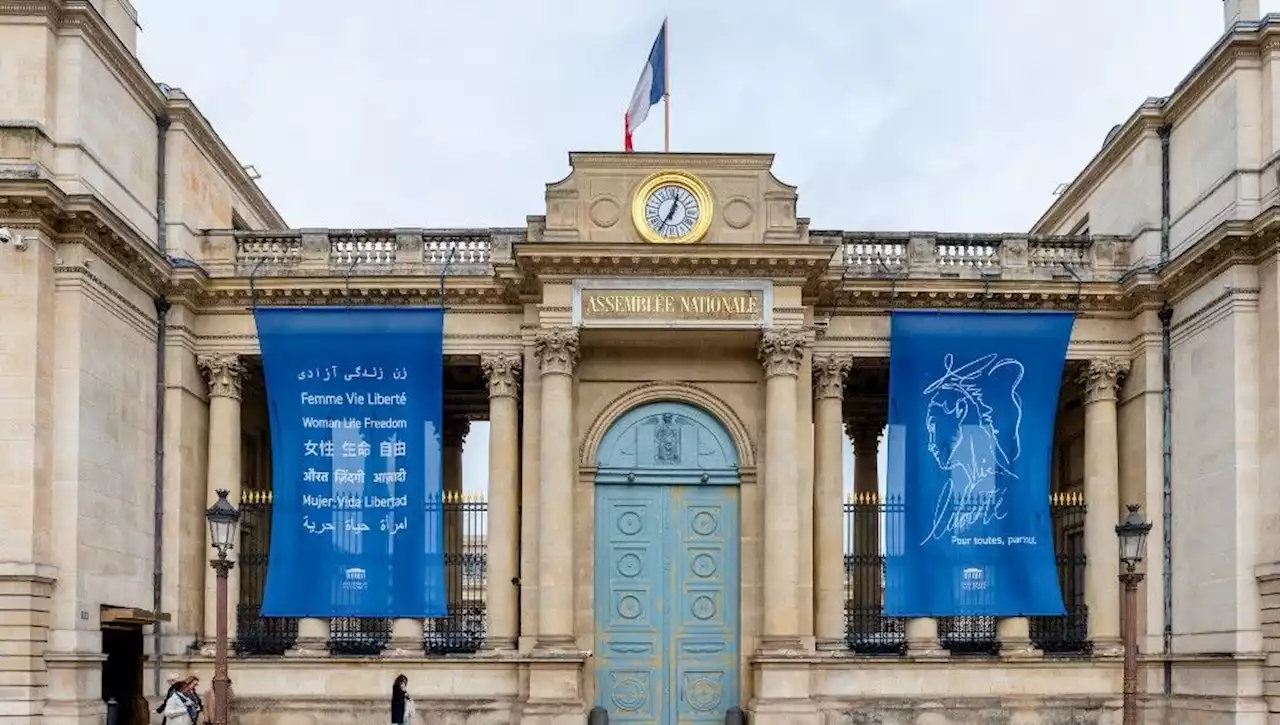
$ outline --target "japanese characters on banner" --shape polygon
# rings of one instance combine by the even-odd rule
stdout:
[[[886,498],[902,504],[886,521],[885,614],[903,617],[1060,615],[1064,613],[1049,515],[1051,450],[1061,377],[1074,318],[1069,312],[934,312],[892,312]]]
[[[261,615],[266,616],[311,617],[428,618],[446,616],[441,493],[442,347],[443,310],[428,308],[257,308],[255,314],[264,365],[271,431],[274,489],[270,553]]]

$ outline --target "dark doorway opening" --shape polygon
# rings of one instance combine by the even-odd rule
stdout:
[[[108,703],[114,700],[116,704],[116,725],[145,725],[150,721],[147,702],[143,693],[143,679],[144,659],[142,626],[138,624],[104,624],[102,631],[102,648],[106,658],[102,666],[102,699]]]

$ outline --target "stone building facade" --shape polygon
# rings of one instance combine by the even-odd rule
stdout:
[[[405,672],[427,722],[581,723],[608,675],[611,714],[679,712],[714,722],[734,703],[763,723],[1117,722],[1120,697],[1120,585],[1115,526],[1126,503],[1140,503],[1153,524],[1139,615],[1144,717],[1149,723],[1280,723],[1280,629],[1280,287],[1276,211],[1280,188],[1280,18],[1256,19],[1256,3],[1226,2],[1227,32],[1170,96],[1150,100],[1123,122],[1029,233],[978,235],[828,231],[798,215],[797,190],[771,175],[771,155],[571,153],[569,176],[546,186],[546,207],[517,229],[290,230],[184,93],[153,83],[134,56],[135,15],[127,0],[0,0],[0,74],[0,141],[0,458],[0,721],[51,725],[101,722],[106,691],[154,696],[170,672],[210,673],[214,610],[203,510],[221,487],[245,510],[238,566],[232,576],[235,720],[246,725],[384,722],[388,685]],[[258,615],[271,507],[270,445],[252,306],[445,304],[445,473],[453,614],[448,620],[265,620]],[[889,309],[1064,309],[1078,312],[1060,396],[1052,502],[1067,618],[896,620],[880,616],[882,516],[876,453],[885,422]],[[672,649],[661,641],[631,642],[664,663],[644,682],[618,663],[617,617],[682,629],[691,617],[708,625],[700,670],[668,675]],[[654,179],[683,179],[703,212],[690,244],[660,244],[643,235],[643,187]],[[644,502],[618,498],[614,484],[644,467],[631,440],[642,433],[680,442],[645,450],[723,484],[712,499],[662,485]],[[627,591],[614,574],[657,562],[644,556],[671,556],[706,582],[702,589]],[[488,495],[483,501],[461,494],[461,449],[473,420],[489,422]],[[853,498],[846,497],[840,458],[847,435],[856,454]],[[679,533],[643,538],[659,519]]]

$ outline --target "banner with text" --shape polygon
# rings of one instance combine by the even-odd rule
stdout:
[[[1054,426],[1065,357],[1074,318],[1069,312],[940,312],[894,311],[891,318],[891,336],[886,501],[902,503],[891,507],[885,523],[885,614],[892,616],[1048,616],[1064,614],[1049,513],[1049,485]]]
[[[415,618],[446,617],[441,486],[442,368],[443,310],[434,308],[256,308],[255,316],[265,372],[271,432],[274,492],[270,551],[261,616]]]

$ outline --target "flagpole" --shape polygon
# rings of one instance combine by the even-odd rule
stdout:
[[[664,152],[670,152],[670,106],[669,61],[669,38],[668,19],[664,17],[663,30],[664,37],[663,42],[664,57],[663,61],[664,77]]]

